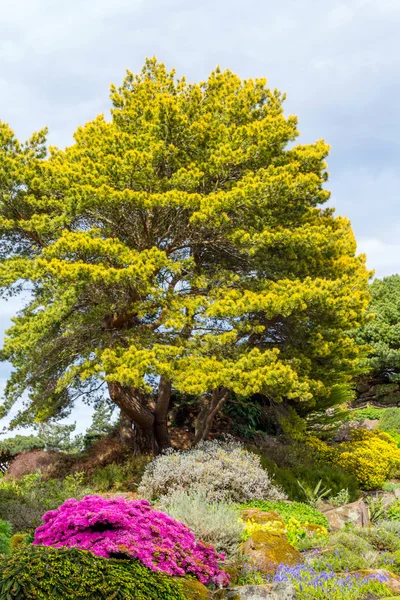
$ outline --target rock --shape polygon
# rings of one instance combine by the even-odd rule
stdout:
[[[328,520],[329,526],[333,531],[336,531],[344,528],[346,523],[350,523],[356,527],[367,527],[370,523],[368,509],[365,503],[361,499],[359,501],[342,506],[326,509],[322,508],[321,510]]]
[[[242,586],[220,590],[213,596],[217,600],[296,600],[296,593],[292,584],[285,582],[280,582],[275,584],[259,586],[257,585],[252,585]]]
[[[365,429],[369,431],[373,431],[379,428],[379,420],[377,419],[363,419],[360,424],[361,428]]]
[[[385,569],[375,569],[377,570],[369,569],[365,569],[363,570],[359,570],[355,572],[365,577],[372,575],[383,575],[388,579],[384,583],[388,586],[391,591],[396,594],[400,594],[400,577]]]
[[[271,522],[278,523],[284,528],[285,524],[283,519],[279,515],[279,513],[275,511],[271,511],[265,512],[260,509],[254,508],[250,508],[242,511],[241,516],[242,520],[247,521],[249,520],[254,522],[260,524]]]
[[[302,558],[300,552],[290,544],[285,534],[272,531],[255,531],[243,545],[242,549],[244,554],[248,555],[251,559],[256,568],[265,573],[272,574],[276,572],[277,568],[280,564],[295,565],[302,562]]]

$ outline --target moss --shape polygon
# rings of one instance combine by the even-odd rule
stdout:
[[[184,596],[187,600],[208,600],[211,598],[211,594],[209,590],[205,586],[199,582],[195,580],[188,580],[184,579],[179,582],[179,586]]]
[[[289,543],[286,535],[270,531],[255,531],[245,543],[243,546],[244,553],[250,556],[261,570],[267,573],[274,573],[279,564],[294,565],[301,563],[302,559],[300,552]]]

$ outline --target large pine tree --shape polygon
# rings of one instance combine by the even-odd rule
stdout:
[[[314,407],[330,398],[333,388],[346,382],[357,370],[360,349],[346,332],[360,324],[368,301],[368,277],[363,256],[356,256],[356,245],[350,223],[323,206],[330,194],[322,187],[327,179],[325,159],[329,149],[322,140],[310,145],[293,145],[298,134],[296,117],[283,115],[283,95],[267,88],[265,79],[243,81],[230,71],[215,70],[204,83],[189,84],[152,59],[137,76],[129,72],[120,88],[111,87],[112,113],[109,121],[101,115],[76,131],[74,144],[65,150],[45,149],[45,131],[38,134],[22,146],[5,123],[0,126],[0,229],[1,243],[0,284],[7,295],[29,288],[29,299],[7,334],[2,355],[15,367],[6,389],[3,414],[26,392],[28,398],[13,424],[65,415],[79,395],[94,396],[99,386],[107,385],[111,398],[134,423],[137,449],[156,450],[169,446],[167,419],[171,389],[198,395],[201,408],[196,429],[196,441],[207,437],[213,418],[231,392],[243,396],[262,392],[274,402],[288,401]]]

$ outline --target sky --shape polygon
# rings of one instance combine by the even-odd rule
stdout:
[[[300,144],[323,138],[332,146],[328,162],[330,177],[328,188],[332,191],[331,205],[352,221],[360,252],[366,252],[368,266],[380,277],[400,271],[400,142],[398,134],[400,126],[400,0],[259,0],[75,0],[14,0],[3,4],[0,14],[0,120],[8,122],[21,140],[44,126],[49,126],[49,143],[62,147],[71,143],[74,129],[101,113],[109,114],[109,83],[121,84],[126,69],[140,71],[146,57],[155,56],[192,82],[202,80],[218,65],[233,71],[243,78],[267,77],[269,87],[287,92],[285,114],[295,114],[299,117]],[[15,299],[0,303],[0,333],[6,329],[19,304]],[[78,420],[77,431],[82,431],[90,420],[90,409],[81,406],[72,417]],[[0,367],[0,389],[11,369],[3,363]]]

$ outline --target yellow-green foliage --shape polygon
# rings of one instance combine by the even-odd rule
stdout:
[[[223,386],[243,396],[261,392],[278,401],[285,397],[312,406],[329,397],[332,386],[346,382],[357,370],[361,351],[347,333],[361,322],[368,302],[368,277],[364,256],[356,256],[356,244],[349,221],[320,206],[330,198],[325,188],[328,147],[322,140],[306,145],[292,145],[298,134],[296,116],[283,116],[283,95],[266,87],[266,79],[242,80],[230,71],[215,70],[204,83],[189,84],[152,58],[138,75],[128,72],[121,88],[111,87],[112,119],[100,115],[76,131],[74,144],[65,150],[51,148],[46,157],[44,131],[21,146],[8,126],[0,123],[0,233],[3,257],[0,267],[0,287],[11,293],[28,282],[33,298],[7,332],[3,354],[16,368],[7,388],[3,414],[27,390],[31,401],[14,423],[61,414],[77,394],[95,389],[100,379],[140,389],[139,397],[149,390],[149,377],[164,375],[178,390],[198,395]]]
[[[183,600],[188,597],[196,598],[195,589],[203,590],[203,586],[193,586],[193,596],[184,593],[185,580],[174,579],[162,573],[149,570],[137,561],[120,560],[100,558],[83,550],[32,546],[14,553],[0,561],[0,598],[14,600],[108,600],[112,598],[116,600]],[[199,594],[197,598],[203,598]]]
[[[318,458],[340,466],[354,473],[361,488],[368,490],[378,489],[382,487],[385,482],[400,469],[400,450],[394,440],[388,434],[378,431],[369,431],[362,429],[358,429],[351,432],[352,437],[351,441],[342,443],[335,446],[329,446],[324,442],[315,438],[309,438],[308,445],[313,448]]]
[[[241,521],[244,526],[244,539],[248,539],[255,531],[269,531],[286,535],[290,543],[296,548],[299,542],[299,541],[311,534],[315,537],[321,537],[327,535],[327,530],[324,526],[307,523],[301,523],[291,516],[285,523],[280,518],[279,520],[260,523],[253,520]]]
[[[12,550],[14,551],[19,549],[25,546],[26,544],[26,539],[28,534],[24,533],[17,533],[12,536],[10,540],[10,545]]]

